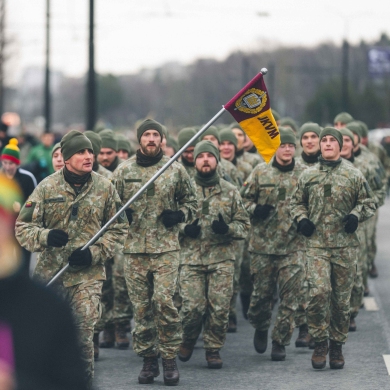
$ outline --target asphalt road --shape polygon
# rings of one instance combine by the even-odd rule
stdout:
[[[390,389],[390,378],[383,355],[390,355],[390,266],[388,257],[390,257],[390,199],[385,206],[381,207],[378,229],[378,251],[376,261],[379,272],[379,278],[369,280],[371,302],[367,303],[367,308],[361,310],[357,319],[357,331],[350,334],[347,342],[343,349],[346,362],[344,370],[331,370],[328,365],[324,370],[312,370],[310,358],[312,353],[309,349],[295,348],[294,342],[297,336],[297,329],[294,333],[291,345],[286,348],[287,356],[285,362],[272,362],[270,356],[270,339],[268,350],[262,355],[257,354],[253,347],[253,328],[240,315],[237,333],[227,335],[225,347],[220,351],[224,364],[222,370],[211,370],[207,368],[201,339],[198,343],[190,361],[185,363],[178,361],[180,373],[180,387],[187,389],[260,389],[264,390],[341,389],[365,390]],[[138,383],[138,376],[143,361],[131,349],[123,351],[116,349],[100,349],[100,357],[95,366],[95,390],[120,390],[147,387]],[[151,386],[155,389],[164,386],[162,375],[162,368],[160,363],[160,375]],[[369,311],[368,307],[376,304],[379,310]]]

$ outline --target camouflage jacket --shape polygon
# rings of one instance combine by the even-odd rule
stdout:
[[[220,178],[220,183],[214,186],[206,188],[196,184],[195,180],[192,181],[196,191],[198,200],[199,220],[198,225],[201,226],[201,234],[196,238],[187,237],[184,233],[185,224],[180,225],[181,264],[198,265],[207,265],[216,263],[227,260],[235,260],[235,251],[233,246],[234,240],[240,240],[245,239],[250,227],[249,217],[243,205],[241,197],[238,190],[235,186]],[[228,233],[223,235],[214,233],[211,227],[213,221],[219,219],[219,212],[229,227]]]
[[[34,273],[40,280],[49,281],[62,268],[68,263],[68,258],[74,250],[85,245],[117,211],[121,206],[121,202],[115,189],[109,181],[95,172],[91,172],[91,178],[83,187],[78,196],[72,187],[65,181],[62,169],[44,179],[36,188],[22,209],[16,223],[16,238],[23,247],[32,252],[39,252],[38,262]],[[62,277],[63,284],[67,287],[91,280],[105,280],[104,262],[122,250],[129,226],[124,212],[90,248],[92,256],[92,265],[86,268],[78,267],[72,267]],[[47,246],[48,233],[52,229],[59,229],[65,231],[69,237],[69,241],[65,247],[58,248]]]
[[[181,210],[185,216],[185,221],[191,221],[196,218],[197,208],[196,196],[185,168],[179,162],[175,162],[129,207],[134,211],[132,215],[133,219],[124,248],[124,253],[161,253],[180,249],[178,235],[180,226],[176,225],[171,228],[166,228],[162,222],[160,215],[165,210]],[[113,175],[112,181],[124,205],[158,170],[170,160],[165,156],[156,164],[149,167],[142,167],[136,163],[136,156],[132,156],[118,167]]]
[[[248,163],[242,160],[236,159],[236,161],[235,165],[238,171],[239,175],[239,177],[238,178],[240,187],[241,187],[243,183],[253,170],[252,166]]]
[[[235,165],[229,161],[225,159],[221,158],[217,167],[217,171],[220,177],[229,182],[233,184],[237,187],[241,187],[239,176],[240,178],[240,175]]]
[[[112,172],[111,172],[107,169],[103,167],[103,166],[99,164],[98,168],[96,172],[97,173],[110,180],[112,176]]]
[[[362,173],[348,162],[342,159],[341,163],[334,168],[320,163],[306,169],[299,178],[297,189],[291,203],[291,217],[298,222],[303,218],[307,218],[313,222],[316,228],[312,236],[306,240],[306,247],[331,248],[339,248],[359,245],[359,240],[356,232],[348,235],[344,230],[343,218],[349,214],[353,214],[362,222],[374,215],[376,208],[374,195]]]
[[[388,155],[387,154],[386,150],[383,146],[383,145],[373,142],[369,142],[367,146],[368,150],[370,151],[377,156],[384,168],[386,172],[387,176],[389,176],[390,170],[390,159]]]
[[[244,204],[251,217],[252,228],[250,233],[248,250],[253,253],[283,255],[300,250],[304,250],[304,242],[301,235],[297,234],[297,224],[290,218],[290,205],[292,196],[295,192],[299,176],[307,167],[303,163],[295,161],[295,165],[293,170],[288,172],[282,172],[271,164],[262,163],[255,168],[242,187],[241,192]],[[258,204],[262,205],[267,204],[274,206],[276,208],[271,211],[268,217],[264,220],[256,218],[253,213]]]
[[[264,161],[264,160],[261,155],[260,155],[257,153],[251,153],[244,151],[241,155],[237,156],[237,160],[240,160],[245,162],[251,165],[253,170],[258,164],[265,162]]]
[[[184,167],[190,178],[194,177],[194,176],[196,172],[195,166],[192,166],[186,165],[181,162],[179,163]]]

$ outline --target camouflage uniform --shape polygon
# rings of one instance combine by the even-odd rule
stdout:
[[[311,220],[316,227],[313,235],[305,240],[307,249],[306,254],[309,289],[309,299],[307,311],[307,316],[309,331],[315,342],[321,342],[329,338],[336,342],[345,343],[348,333],[350,312],[350,298],[356,273],[357,249],[359,242],[357,233],[347,234],[344,230],[343,217],[353,213],[362,223],[374,214],[376,208],[374,195],[362,173],[345,160],[341,160],[339,164],[328,165],[322,162],[305,170],[299,179],[297,190],[291,204],[291,217],[298,222],[305,218]]]
[[[188,175],[181,164],[175,162],[130,206],[134,211],[132,215],[133,219],[124,248],[125,259],[124,272],[134,313],[135,327],[132,333],[133,337],[133,347],[136,353],[141,356],[154,356],[159,348],[163,359],[171,359],[175,357],[181,340],[181,324],[177,310],[173,304],[172,298],[176,287],[179,263],[179,244],[178,235],[179,227],[176,225],[169,229],[164,226],[160,217],[161,213],[165,210],[180,210],[184,213],[186,221],[190,221],[196,216],[197,200]],[[135,155],[127,160],[114,172],[113,181],[120,197],[124,202],[131,198],[169,159],[165,156],[157,163],[149,167],[143,167],[137,164]]]
[[[240,186],[239,177],[239,173],[235,165],[226,159],[220,158],[219,164],[218,164],[217,168],[217,172],[221,178],[225,179],[226,181],[230,182],[238,187]]]
[[[233,245],[234,241],[244,239],[250,227],[249,218],[242,202],[241,197],[236,187],[221,178],[218,184],[210,188],[203,187],[195,183],[199,204],[201,233],[196,239],[188,237],[183,234],[181,238],[181,262],[179,282],[180,286],[180,292],[183,302],[182,308],[180,313],[183,327],[183,343],[194,345],[202,329],[202,322],[205,321],[203,334],[204,348],[208,350],[219,350],[224,344],[228,324],[229,306],[233,291],[234,257]],[[218,220],[219,212],[225,221],[230,229],[226,235],[215,234],[211,228],[213,220]],[[185,226],[183,223],[181,229],[182,232]]]
[[[99,164],[96,173],[97,173],[108,179],[111,179],[112,175],[112,172],[111,172],[107,169],[103,167],[103,166]]]
[[[16,224],[16,236],[21,245],[32,252],[39,252],[38,262],[34,272],[34,277],[44,282],[49,282],[68,262],[68,258],[74,250],[86,244],[116,212],[120,208],[121,202],[116,191],[109,181],[92,171],[90,180],[82,187],[81,192],[77,195],[72,187],[65,181],[62,169],[46,178],[39,184],[22,209]],[[128,221],[124,214],[113,223],[96,243],[89,247],[92,255],[92,265],[88,267],[70,267],[69,271],[65,272],[57,283],[57,287],[63,294],[69,302],[74,311],[84,358],[86,362],[87,376],[91,382],[93,375],[93,330],[100,316],[100,301],[102,282],[106,277],[104,265],[105,260],[113,257],[115,253],[121,251],[128,231]],[[48,232],[52,229],[61,229],[69,234],[69,242],[64,248],[47,247]]]
[[[300,174],[307,168],[304,164],[295,162],[293,170],[283,172],[272,164],[268,165],[264,163],[257,166],[247,180],[241,192],[245,206],[251,216],[252,228],[250,236],[248,249],[251,255],[251,271],[253,283],[253,290],[248,315],[250,323],[259,331],[265,331],[269,329],[272,313],[271,307],[274,289],[277,283],[279,287],[280,303],[276,320],[272,335],[272,339],[280,345],[289,345],[294,327],[294,315],[298,305],[298,297],[301,292],[304,279],[304,243],[302,237],[297,234],[297,224],[289,217],[291,198],[295,190]],[[262,205],[267,204],[275,207],[264,221],[253,216],[258,204]]]
[[[242,152],[244,153],[236,153],[237,160],[240,160],[245,162],[249,164],[254,168],[259,164],[264,162],[264,160],[261,155],[260,155],[257,153],[251,153],[244,151]]]

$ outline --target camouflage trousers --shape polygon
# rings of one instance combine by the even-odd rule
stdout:
[[[360,309],[360,307],[363,301],[364,291],[364,274],[367,278],[367,250],[365,230],[365,225],[367,221],[359,224],[357,232],[360,242],[359,250],[357,254],[356,275],[354,283],[351,294],[350,305],[350,314],[351,318],[356,318]]]
[[[204,349],[216,351],[222,348],[225,342],[228,325],[230,300],[233,292],[234,264],[233,260],[230,260],[208,265],[182,265],[180,268],[179,283],[182,300],[182,307],[180,313],[183,329],[183,342],[194,346],[204,326],[203,335],[204,345]]]
[[[92,381],[94,374],[94,359],[93,336],[95,326],[101,316],[101,305],[102,281],[93,280],[88,282],[82,283],[74,286],[68,287],[59,286],[55,288],[64,298],[69,304],[73,313],[75,325],[77,330],[82,353],[82,358],[85,364],[86,374],[90,388],[92,385]]]
[[[103,282],[101,304],[102,306],[102,314],[100,319],[95,327],[95,332],[98,333],[106,328],[113,327],[112,315],[112,311],[114,302],[114,293],[112,277],[114,259],[110,259],[105,262],[106,276],[106,280]]]
[[[132,306],[129,296],[124,273],[124,262],[125,256],[122,254],[116,254],[112,272],[112,278],[114,297],[113,307],[112,314],[112,319],[114,324],[123,325],[128,325],[130,321],[133,317],[133,313]]]
[[[303,250],[301,253],[303,261],[302,260],[303,268],[303,275],[302,280],[301,291],[298,297],[298,306],[295,315],[294,319],[296,328],[308,323],[307,322],[306,314],[308,299],[308,290],[307,269],[306,254]]]
[[[370,270],[374,262],[377,250],[376,237],[376,231],[379,215],[379,210],[377,210],[374,216],[366,221],[365,225],[367,229],[367,252],[368,270]]]
[[[306,252],[309,289],[309,298],[307,312],[307,317],[309,332],[315,342],[321,342],[329,338],[335,342],[345,343],[348,334],[350,317],[350,304],[351,292],[354,284],[356,273],[356,267],[358,252],[358,247],[347,247],[343,248],[309,248]]]
[[[179,251],[172,251],[159,254],[125,254],[124,272],[134,315],[135,327],[132,333],[134,351],[140,356],[147,357],[161,353],[162,358],[171,359],[176,357],[182,338],[182,327],[178,312],[173,303],[173,296],[175,292],[178,277],[179,259]]]
[[[239,285],[239,289],[241,293],[250,296],[252,292],[253,287],[252,284],[252,280],[251,276],[250,267],[251,256],[248,250],[248,243],[245,239],[245,244],[242,259],[240,274]]]
[[[240,240],[241,241],[235,241],[233,245],[235,256],[234,269],[233,292],[232,296],[230,301],[229,318],[233,318],[236,319],[237,317],[236,305],[238,293],[240,288],[240,281],[241,265],[243,256],[244,246],[244,241]]]
[[[271,255],[251,253],[251,271],[253,282],[253,288],[248,315],[249,321],[255,329],[262,331],[268,330],[271,322],[273,293],[277,284],[279,287],[279,294],[280,302],[272,335],[272,339],[281,345],[289,345],[294,328],[294,318],[295,312],[298,306],[298,297],[301,292],[304,275],[304,268],[302,252],[298,251],[287,255]]]

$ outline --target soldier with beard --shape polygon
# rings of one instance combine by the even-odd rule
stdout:
[[[179,359],[185,362],[190,359],[196,342],[204,325],[203,337],[208,367],[216,369],[221,368],[223,363],[219,353],[224,344],[228,324],[230,299],[233,293],[234,259],[233,240],[243,240],[246,236],[250,226],[248,215],[242,204],[241,196],[235,186],[220,178],[217,172],[217,166],[219,162],[219,151],[211,141],[202,141],[195,146],[194,156],[196,172],[193,182],[197,192],[200,217],[193,224],[183,224],[181,228],[183,235],[181,241],[181,261],[179,283],[183,305],[180,313],[183,327],[183,339],[179,353]]]
[[[118,143],[116,139],[115,134],[111,129],[105,129],[99,133],[102,143],[100,151],[98,155],[98,162],[105,168],[111,172],[115,172],[114,171],[122,161],[118,156]]]
[[[179,223],[193,221],[197,213],[197,200],[187,172],[181,164],[173,162],[126,211],[130,223],[130,227],[124,249],[125,261],[124,272],[134,313],[135,327],[133,333],[133,349],[145,362],[138,378],[140,384],[154,383],[154,378],[159,375],[158,354],[162,357],[165,385],[176,385],[179,381],[179,374],[175,360],[182,337],[182,329],[179,315],[172,298],[175,292],[178,274],[180,245],[178,239]],[[123,203],[129,199],[162,167],[170,160],[164,156],[161,147],[163,132],[161,124],[151,119],[147,119],[136,129],[140,146],[135,155],[121,164],[114,174],[112,180]]]
[[[194,160],[193,154],[195,146],[197,142],[196,140],[181,154],[181,162],[186,170],[190,177],[193,177],[195,173]],[[178,144],[180,149],[196,134],[196,130],[190,126],[179,131],[178,138]]]

